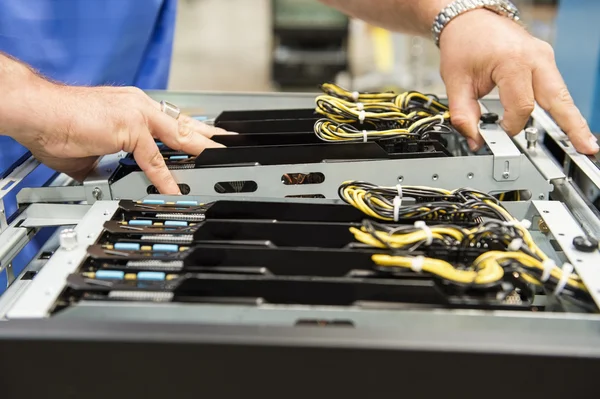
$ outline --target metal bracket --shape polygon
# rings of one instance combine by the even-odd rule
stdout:
[[[479,131],[492,153],[494,158],[493,167],[493,178],[497,181],[514,181],[518,179],[520,175],[522,154],[515,145],[510,137],[496,124],[490,124],[482,123],[479,127]]]
[[[78,202],[86,201],[86,192],[84,186],[74,186],[60,187],[55,187],[23,188],[17,195],[17,202],[20,204],[49,203]]]
[[[580,226],[570,213],[563,203],[556,201],[533,201],[533,206],[561,248],[569,262],[572,264],[586,286],[596,305],[600,307],[600,251],[597,250],[590,253],[579,251],[573,246],[573,238],[586,235]]]
[[[108,200],[112,199],[111,189],[110,187],[109,180],[118,166],[119,160],[125,156],[125,152],[123,152],[102,157],[97,165],[84,182],[85,194],[86,200],[89,205],[99,200]]]

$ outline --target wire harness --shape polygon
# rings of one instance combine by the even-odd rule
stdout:
[[[450,123],[450,115],[448,107],[440,102],[439,98],[433,95],[428,95],[413,91],[397,94],[391,92],[377,93],[366,93],[350,92],[334,84],[326,83],[321,86],[322,91],[326,94],[316,97],[316,112],[324,116],[315,125],[315,134],[324,141],[362,141],[377,140],[385,138],[425,139],[433,133],[444,134],[456,132]]]
[[[339,189],[340,198],[372,218],[363,222],[361,228],[352,227],[351,232],[358,241],[369,246],[388,250],[385,254],[374,254],[371,260],[382,270],[410,269],[433,274],[447,283],[475,288],[487,288],[501,285],[509,274],[527,283],[540,287],[551,294],[567,296],[576,301],[589,301],[585,285],[567,264],[561,269],[536,245],[529,230],[530,221],[517,221],[500,203],[496,198],[485,193],[465,188],[450,191],[436,188],[409,186],[383,187],[364,182],[344,182]],[[419,251],[432,252],[437,248],[449,248],[459,251],[475,250],[479,255],[468,264],[454,265],[446,260],[415,253],[415,256],[399,256],[393,253],[398,250],[413,252]],[[394,218],[394,199],[401,195],[404,199],[413,198],[415,203],[403,205],[398,211],[398,216]],[[377,222],[371,219],[389,222],[397,220],[408,224],[399,225]]]

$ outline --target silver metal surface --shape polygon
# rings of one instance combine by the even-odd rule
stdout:
[[[509,136],[497,125],[485,124],[480,124],[479,129],[480,133],[493,154],[494,161],[492,175],[495,180],[500,182],[505,181],[514,181],[520,178],[521,172],[522,155]]]
[[[552,194],[552,197],[556,200],[563,202],[569,209],[586,233],[591,236],[596,238],[600,238],[600,212],[591,204],[586,201],[586,199],[572,183],[563,179],[562,181],[555,183],[555,189]]]
[[[6,314],[20,296],[26,289],[28,285],[32,282],[32,278],[25,278],[28,273],[37,273],[48,261],[45,257],[41,257],[42,254],[52,254],[59,246],[59,233],[56,232],[42,245],[38,253],[29,264],[22,270],[20,274],[15,280],[0,297],[0,321],[4,319]]]
[[[257,185],[256,191],[242,193],[222,194],[223,198],[233,198],[237,196],[282,198],[301,195],[322,195],[326,198],[334,199],[338,198],[338,187],[344,182],[350,180],[361,180],[385,186],[394,186],[400,182],[404,185],[431,185],[442,188],[451,189],[462,187],[473,187],[485,192],[498,192],[516,190],[530,190],[535,199],[541,196],[547,197],[552,187],[527,158],[521,154],[518,161],[510,160],[511,164],[521,164],[519,180],[513,173],[509,179],[498,181],[490,177],[497,161],[493,156],[481,156],[374,161],[338,162],[327,163],[200,169],[176,170],[172,171],[176,180],[190,186],[190,195],[209,196],[219,195],[214,186],[221,182],[254,181]],[[147,188],[151,183],[142,172],[134,172],[115,182],[111,186],[112,199],[140,199],[146,196]],[[326,179],[322,184],[302,185],[282,185],[282,175],[291,173],[322,173]]]
[[[109,179],[115,171],[119,161],[124,155],[123,152],[102,157],[95,168],[85,180],[84,183],[85,192],[87,204],[93,204],[97,199],[97,197],[108,200],[111,199],[111,191],[109,183]],[[100,192],[102,196],[98,196]]]
[[[87,253],[87,247],[94,243],[103,228],[104,222],[110,219],[118,207],[118,202],[110,201],[100,201],[94,204],[76,228],[79,239],[77,247],[69,251],[59,248],[33,281],[15,303],[8,313],[6,318],[39,318],[46,317],[53,306],[58,296],[63,290],[67,276],[75,271]]]
[[[597,250],[590,253],[579,251],[573,246],[573,238],[586,235],[585,233],[563,204],[557,201],[533,201],[533,205],[557,242],[560,246],[568,260],[572,264],[586,286],[595,303],[600,307],[600,251]]]
[[[528,145],[525,137],[525,133],[521,131],[521,133],[512,138],[514,142],[535,166],[542,175],[549,181],[554,183],[556,181],[567,177],[563,170],[553,158],[552,158],[544,147],[539,145],[534,149],[527,149]]]
[[[225,109],[233,111],[240,110],[294,109],[301,108],[313,108],[315,105],[315,97],[321,93],[264,93],[232,92],[187,92],[183,91],[179,92],[165,91],[147,91],[148,95],[157,101],[165,100],[177,104],[184,114],[185,113],[210,117],[215,117]]]
[[[58,186],[54,187],[23,188],[17,195],[17,202],[20,204],[45,203],[81,202],[86,201],[86,194],[84,186],[64,186],[66,187]]]

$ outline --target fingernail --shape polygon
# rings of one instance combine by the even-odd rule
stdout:
[[[470,150],[474,152],[479,150],[480,148],[480,147],[476,141],[470,138],[468,138],[467,141],[468,145],[470,149]]]
[[[591,150],[595,152],[599,152],[600,148],[597,142],[598,140],[595,136],[591,136],[589,139],[590,147]]]

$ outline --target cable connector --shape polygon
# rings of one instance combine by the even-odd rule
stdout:
[[[514,252],[519,251],[522,246],[524,242],[521,238],[514,238],[507,247],[508,251]]]
[[[549,259],[544,260],[542,264],[543,268],[543,273],[540,280],[543,283],[549,280],[552,271],[556,265],[556,264],[553,259],[547,258]]]
[[[426,236],[426,245],[431,245],[433,241],[433,234],[431,230],[424,221],[417,221],[413,224],[415,228],[423,230]]]
[[[422,271],[425,260],[426,259],[422,256],[419,256],[412,258],[411,265],[411,270],[417,273],[419,273]]]
[[[562,275],[554,291],[554,295],[557,296],[563,291],[574,269],[574,267],[569,263],[564,263],[562,269]]]

